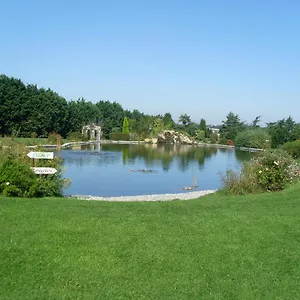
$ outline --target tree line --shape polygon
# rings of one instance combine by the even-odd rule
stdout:
[[[65,138],[72,133],[81,132],[82,126],[91,123],[100,124],[103,129],[103,137],[109,139],[113,134],[130,135],[132,139],[142,139],[155,136],[164,130],[174,130],[184,132],[199,141],[214,143],[233,144],[238,146],[262,148],[271,147],[275,148],[287,142],[295,141],[300,138],[300,124],[295,122],[291,117],[274,122],[269,123],[264,127],[260,126],[261,116],[256,117],[250,124],[240,120],[238,114],[230,112],[221,125],[217,126],[219,134],[209,129],[204,118],[198,123],[191,121],[191,117],[184,113],[180,115],[178,122],[173,119],[171,113],[167,112],[163,115],[151,115],[143,113],[136,109],[131,111],[125,109],[118,103],[103,100],[93,103],[82,98],[75,100],[69,101],[50,89],[39,88],[35,85],[24,83],[19,79],[0,74],[0,136],[30,137],[47,137],[52,133],[57,133]]]
[[[35,85],[31,84],[24,84],[21,80],[4,75],[0,75],[0,135],[5,136],[28,137],[47,137],[51,133],[59,133],[63,138],[74,132],[81,132],[82,126],[92,123],[102,125],[104,138],[110,138],[111,134],[115,133],[132,134],[139,138],[154,137],[160,132],[166,129],[171,129],[185,131],[195,137],[196,129],[201,129],[206,130],[206,125],[204,120],[202,120],[202,125],[191,122],[190,117],[184,113],[177,124],[173,119],[171,113],[166,113],[163,115],[150,115],[143,113],[136,109],[132,111],[124,109],[118,102],[100,101],[93,103],[82,98],[74,101],[69,101],[50,89],[39,88]]]

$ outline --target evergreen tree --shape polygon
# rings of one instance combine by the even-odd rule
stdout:
[[[123,121],[123,128],[122,133],[125,134],[129,134],[129,124],[128,119],[126,116]]]

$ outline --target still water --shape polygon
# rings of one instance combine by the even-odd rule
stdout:
[[[127,145],[105,144],[106,145],[94,144],[96,145],[83,146],[81,150],[63,150],[60,154],[63,159],[65,168],[64,177],[71,179],[71,184],[65,191],[65,195],[123,196],[150,194],[173,193],[179,193],[184,192],[184,188],[198,185],[193,190],[217,189],[221,187],[220,173],[224,173],[229,169],[238,171],[244,161],[249,160],[254,154],[231,149],[218,149],[213,147],[209,147],[174,145]]]

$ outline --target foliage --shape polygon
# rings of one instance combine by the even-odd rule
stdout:
[[[163,115],[163,121],[164,127],[167,131],[168,130],[174,129],[175,123],[172,117],[171,113],[165,113],[164,117]]]
[[[244,131],[239,132],[236,136],[235,141],[235,146],[240,147],[257,148],[262,149],[266,149],[270,147],[270,142],[271,138],[267,131],[267,130],[259,128],[255,129],[247,129]]]
[[[59,145],[59,147],[62,143],[62,138],[60,134],[53,132],[51,133],[49,133],[48,138],[49,143],[55,145]]]
[[[101,125],[102,127],[103,138],[109,138],[112,132],[117,132],[115,128],[123,128],[123,123],[126,117],[128,121],[128,129],[130,133],[135,135],[139,139],[144,139],[148,137],[153,137],[163,130],[174,130],[185,133],[194,137],[199,136],[199,130],[205,132],[205,138],[210,139],[210,134],[206,127],[206,123],[205,119],[201,119],[199,125],[192,122],[190,116],[185,113],[180,115],[179,124],[175,123],[170,112],[168,112],[163,115],[148,115],[143,113],[136,109],[132,111],[124,109],[119,103],[103,100],[93,103],[83,98],[76,100],[68,101],[50,89],[38,88],[36,85],[24,83],[19,79],[0,74],[0,136],[5,136],[27,138],[32,137],[32,143],[37,138],[47,138],[49,134],[55,132],[65,138],[72,132],[80,132],[84,125],[92,124]],[[296,124],[290,116],[289,118],[268,124],[268,131],[271,137],[273,147],[275,148],[287,142],[300,139],[300,124]],[[235,141],[237,134],[246,129],[246,127],[237,114],[230,112],[220,128],[220,143],[225,143],[229,140]],[[250,129],[255,129],[259,127],[260,117],[258,115],[248,127]],[[211,138],[215,141],[215,136]]]
[[[218,134],[214,133],[211,133],[209,137],[209,140],[211,144],[216,144],[218,141]]]
[[[80,132],[70,132],[69,134],[68,132],[67,139],[70,142],[72,142],[87,141],[88,139],[88,137]]]
[[[129,132],[129,126],[128,119],[126,116],[123,121],[123,127],[122,132],[123,134],[127,134],[128,136]]]
[[[202,118],[200,121],[199,128],[201,130],[205,132],[206,133],[207,128],[206,124],[206,120]]]
[[[268,191],[277,191],[282,190],[292,183],[300,180],[300,167],[285,151],[279,150],[269,150],[258,156],[252,159],[244,164],[240,173],[235,173],[229,170],[226,175],[222,177],[225,191],[230,194],[239,194],[256,193]]]
[[[8,139],[5,143],[5,147],[0,152],[0,193],[7,196],[30,197],[59,196],[61,196],[65,181],[62,177],[61,170],[61,160],[57,158],[50,160],[40,160],[38,166],[45,167],[54,167],[59,171],[53,175],[36,175],[30,168],[31,161],[27,156],[27,149],[21,144],[19,144],[12,140]]]
[[[29,165],[18,160],[14,158],[10,154],[8,156],[2,159],[0,165],[0,193],[6,196],[29,196],[30,187],[34,184],[36,180],[36,176],[31,169]]]
[[[286,119],[282,119],[276,122],[270,123],[268,123],[268,130],[271,137],[272,143],[272,148],[275,148],[279,146],[284,144],[284,143],[296,140],[300,138],[300,124],[296,124],[294,120],[290,117]]]
[[[257,116],[252,122],[251,127],[254,128],[259,128],[259,125],[258,125],[261,120],[261,116]]]
[[[196,137],[197,132],[199,128],[199,127],[196,123],[192,122],[191,122],[186,126],[185,130],[188,135],[192,137]]]
[[[300,140],[295,140],[297,141],[289,142],[288,142],[283,145],[283,149],[290,155],[295,159],[300,158]]]
[[[150,126],[150,129],[152,136],[156,136],[164,130],[164,123],[162,118],[158,117],[154,118]]]
[[[129,141],[130,139],[130,134],[118,133],[111,133],[111,137],[110,135],[111,140],[120,141]]]
[[[10,78],[4,75],[0,75],[0,109],[1,113],[0,118],[0,134],[10,136],[17,136],[30,137],[34,131],[39,137],[47,137],[49,132],[57,132],[62,135],[65,135],[67,130],[66,122],[68,115],[68,105],[65,99],[49,89],[39,89],[34,85],[25,85],[20,79]]]
[[[233,113],[234,112],[230,112],[227,116],[225,121],[223,121],[223,123],[220,129],[220,136],[222,139],[229,140],[235,140],[237,134],[245,129],[245,127],[244,123],[240,121],[240,119],[238,115]]]
[[[195,135],[197,136],[195,136],[198,141],[203,141],[205,138],[205,131],[204,131],[200,129],[198,129],[197,131],[196,129]]]
[[[185,113],[186,114],[181,114],[179,118],[179,124],[180,122],[183,126],[187,126],[191,121],[191,120],[190,116]]]

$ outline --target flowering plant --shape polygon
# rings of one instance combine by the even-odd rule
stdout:
[[[224,185],[226,191],[232,194],[237,194],[254,193],[268,191],[277,191],[282,190],[294,182],[299,181],[300,177],[300,166],[296,163],[292,157],[282,150],[269,150],[254,158],[244,164],[240,173],[235,175],[231,172],[227,172],[226,176],[222,178]]]

